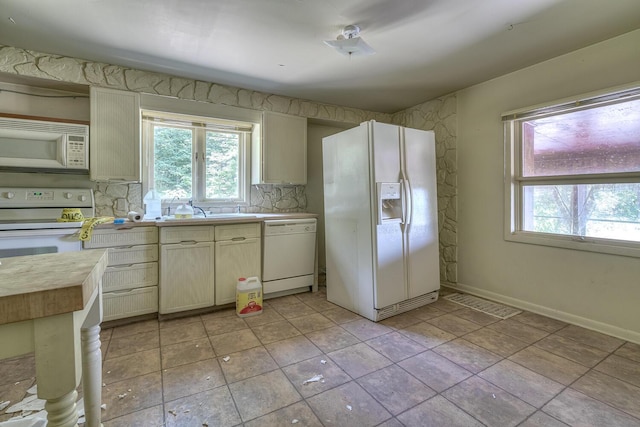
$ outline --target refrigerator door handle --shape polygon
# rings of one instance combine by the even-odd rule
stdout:
[[[402,194],[401,199],[402,199],[401,203],[402,211],[401,220],[401,224],[406,224],[407,216],[407,207],[406,203],[407,203],[405,190],[406,186],[406,182],[404,179],[400,179],[401,193]]]
[[[376,195],[377,217],[377,225],[382,225],[383,221],[382,204],[382,193],[381,195],[382,189],[382,183],[378,182],[377,184],[376,182]]]
[[[412,216],[412,209],[411,190],[411,186],[409,180],[403,178],[402,182],[403,196],[403,223],[407,225],[411,224]]]

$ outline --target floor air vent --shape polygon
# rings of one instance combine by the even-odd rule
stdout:
[[[438,290],[430,293],[426,294],[404,301],[400,303],[385,307],[377,310],[377,317],[376,322],[384,319],[422,306],[437,300],[438,296]]]
[[[522,312],[522,311],[514,308],[489,301],[471,295],[456,293],[455,293],[444,296],[443,298],[453,302],[464,306],[502,319],[506,319]]]

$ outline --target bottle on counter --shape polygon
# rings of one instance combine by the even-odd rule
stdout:
[[[176,209],[175,214],[175,218],[178,219],[188,219],[193,217],[193,213],[194,213],[193,209],[190,205],[186,204],[182,204]]]
[[[161,200],[160,195],[153,189],[148,191],[143,200],[145,206],[145,210],[144,219],[153,220],[161,217]]]

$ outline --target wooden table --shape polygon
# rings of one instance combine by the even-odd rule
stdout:
[[[35,352],[37,393],[39,398],[46,400],[45,407],[48,413],[48,427],[68,427],[77,425],[78,415],[76,407],[77,388],[82,377],[85,406],[86,426],[100,427],[101,381],[100,323],[102,318],[101,281],[107,262],[106,250],[101,249],[8,258],[0,258],[0,359]]]

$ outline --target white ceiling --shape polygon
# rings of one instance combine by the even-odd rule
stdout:
[[[135,0],[0,0],[0,44],[154,71],[299,98],[382,112],[395,112],[448,93],[621,34],[640,28],[640,0]],[[344,25],[359,24],[362,38],[378,52],[373,56],[348,58],[324,45],[323,40],[336,39]]]

